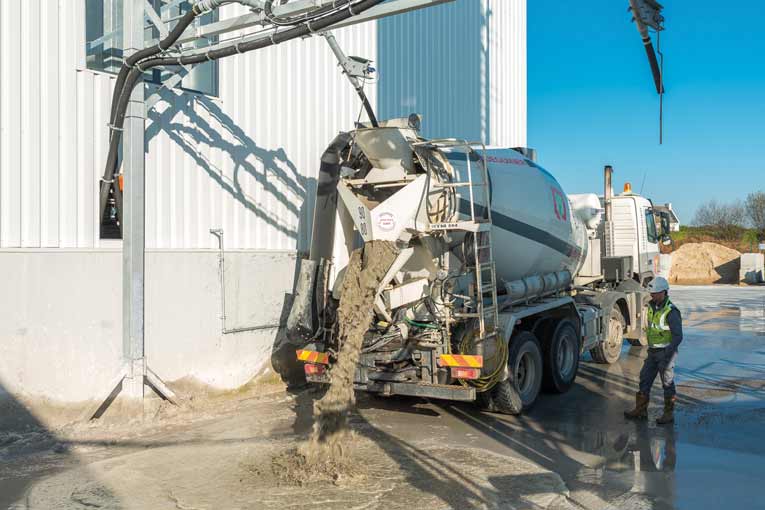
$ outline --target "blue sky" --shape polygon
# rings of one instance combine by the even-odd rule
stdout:
[[[664,145],[658,145],[659,104],[641,40],[627,10],[629,0],[593,0],[589,2],[566,2],[559,0],[528,0],[528,145],[537,149],[540,163],[557,177],[568,194],[602,190],[602,165],[611,163],[615,167],[614,186],[618,192],[624,181],[630,181],[637,192],[646,174],[644,193],[657,203],[672,202],[682,221],[689,223],[698,204],[712,198],[724,201],[745,197],[752,190],[765,190],[765,1],[758,0],[738,0],[728,3],[709,0],[663,0],[666,27],[661,40],[665,60]]]

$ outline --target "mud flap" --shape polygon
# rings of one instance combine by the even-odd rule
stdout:
[[[323,275],[327,265],[326,261],[317,262],[307,259],[303,259],[300,264],[292,305],[287,321],[287,328],[280,332],[273,349],[271,359],[274,368],[288,385],[299,385],[305,383],[304,364],[296,359],[296,350],[306,345],[311,339],[320,326],[321,312],[325,304],[324,300],[325,292]]]

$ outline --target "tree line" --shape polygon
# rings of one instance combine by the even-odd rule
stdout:
[[[737,200],[727,203],[722,203],[713,199],[701,204],[696,211],[691,224],[699,227],[705,227],[724,239],[734,239],[740,237],[743,229],[750,228],[754,230],[759,240],[765,240],[765,192],[758,191],[748,194],[745,200]]]

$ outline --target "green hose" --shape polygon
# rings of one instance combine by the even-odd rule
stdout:
[[[509,351],[507,343],[503,341],[499,331],[495,337],[497,344],[497,348],[495,353],[492,357],[484,359],[484,366],[487,360],[493,360],[499,356],[500,360],[495,369],[492,373],[472,380],[458,379],[463,386],[472,386],[480,393],[490,390],[499,382],[504,370],[504,368],[508,361]],[[472,335],[464,334],[458,346],[460,354],[470,355]]]
[[[428,329],[434,329],[436,330],[441,329],[437,326],[432,324],[417,322],[409,319],[405,317],[404,319],[406,323],[412,326]]]

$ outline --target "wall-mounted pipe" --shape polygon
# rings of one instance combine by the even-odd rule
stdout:
[[[256,326],[228,329],[226,326],[226,307],[225,264],[224,237],[223,229],[210,229],[210,233],[218,238],[219,254],[219,272],[221,299],[221,317],[221,334],[231,334],[250,331],[277,329],[286,325],[282,323],[276,323]]]

